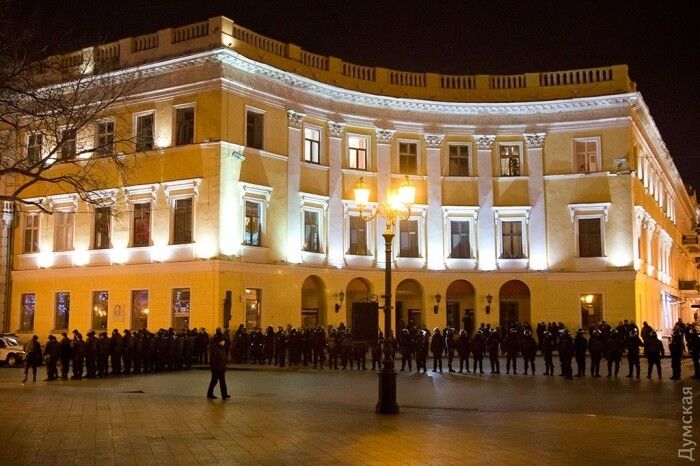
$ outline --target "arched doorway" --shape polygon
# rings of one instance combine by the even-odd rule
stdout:
[[[301,327],[315,327],[318,325],[324,325],[326,320],[326,288],[322,279],[314,274],[305,279],[302,285],[301,292]]]
[[[446,326],[458,329],[465,329],[471,334],[475,327],[475,290],[472,284],[465,280],[455,280],[447,287],[445,300],[446,304]]]
[[[416,280],[410,279],[406,279],[399,283],[396,290],[395,305],[395,333],[407,327],[415,327],[419,328],[424,325],[423,302],[423,290],[420,284]]]
[[[347,286],[345,296],[346,313],[344,322],[346,326],[351,326],[352,322],[352,311],[353,303],[358,302],[364,302],[370,299],[371,294],[371,285],[366,279],[358,277],[350,281]]]
[[[527,285],[521,281],[517,280],[511,280],[501,286],[499,294],[499,324],[502,328],[513,322],[530,322],[530,291]]]

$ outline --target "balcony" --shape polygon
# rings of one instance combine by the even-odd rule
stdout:
[[[698,289],[698,282],[695,280],[679,280],[679,287],[678,285],[679,290],[684,291],[697,291]]]

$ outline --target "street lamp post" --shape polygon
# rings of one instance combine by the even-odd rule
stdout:
[[[406,175],[398,190],[392,190],[384,204],[377,204],[376,209],[365,214],[365,208],[369,202],[370,192],[369,187],[361,177],[354,189],[355,199],[360,209],[360,218],[367,223],[379,215],[385,219],[386,229],[382,236],[385,241],[385,271],[384,332],[382,369],[379,373],[379,397],[376,407],[375,412],[379,414],[399,414],[399,407],[396,400],[396,374],[392,352],[391,322],[392,296],[392,244],[394,236],[393,229],[396,219],[408,219],[411,214],[411,207],[415,200],[415,188]]]

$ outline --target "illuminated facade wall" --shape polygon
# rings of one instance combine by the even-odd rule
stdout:
[[[151,74],[148,91],[116,111],[127,125],[154,123],[154,148],[125,158],[132,168],[130,180],[106,179],[102,195],[110,209],[106,217],[74,196],[38,187],[34,197],[61,214],[47,215],[25,209],[16,221],[10,330],[43,335],[66,328],[119,327],[221,326],[230,305],[232,326],[242,322],[252,325],[351,322],[351,301],[383,295],[384,222],[360,223],[352,189],[361,177],[372,187],[372,202],[384,202],[386,193],[407,175],[418,188],[411,219],[398,225],[394,246],[396,322],[436,326],[487,322],[497,326],[501,320],[561,321],[573,328],[601,318],[613,324],[626,318],[668,330],[679,316],[690,319],[690,304],[698,292],[680,294],[679,281],[698,281],[695,254],[682,244],[698,222],[695,200],[687,194],[645,105],[623,67],[503,76],[448,76],[361,67],[259,36],[220,17],[207,22],[124,40],[97,49],[117,56],[121,68],[142,64]],[[182,109],[193,109],[193,140],[178,141]]]

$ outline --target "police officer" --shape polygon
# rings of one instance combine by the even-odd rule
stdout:
[[[445,349],[447,354],[448,362],[448,371],[453,374],[455,371],[452,366],[453,361],[456,348],[456,337],[455,332],[453,328],[446,328],[444,334],[445,332]]]
[[[459,371],[461,374],[465,368],[467,373],[470,373],[469,362],[470,345],[470,341],[468,333],[464,330],[460,330],[458,339],[457,340],[457,352],[459,356]]]
[[[281,326],[279,326],[275,336],[275,359],[279,366],[279,367],[284,368],[286,365],[287,339],[287,334]]]
[[[671,355],[671,361],[672,373],[671,380],[680,380],[681,376],[681,359],[684,352],[684,336],[681,328],[674,328],[669,344],[669,348]]]
[[[101,332],[98,339],[97,344],[97,375],[102,378],[107,376],[109,371],[108,365],[109,357],[109,348],[110,342],[108,337],[107,332]]]
[[[124,329],[124,334],[122,338],[122,348],[121,352],[123,363],[123,372],[127,375],[131,373],[132,362],[133,358],[133,338],[131,333],[129,329]]]
[[[73,376],[70,378],[73,380],[81,380],[83,376],[84,363],[85,353],[85,345],[82,339],[82,335],[76,330],[73,331],[74,339],[71,344],[72,345],[73,369]]]
[[[535,376],[535,360],[537,349],[537,343],[533,337],[531,329],[524,329],[523,332],[523,337],[521,343],[521,351],[523,359],[524,365],[524,375],[528,375],[528,366],[530,366],[532,375]]]
[[[553,351],[557,345],[556,338],[549,330],[543,331],[542,346],[542,351],[544,359],[545,366],[546,372],[542,375],[550,376],[554,376]]]
[[[607,377],[612,377],[612,368],[614,365],[614,375],[616,379],[618,376],[620,363],[623,350],[623,343],[619,331],[616,329],[612,329],[610,333],[610,337],[608,341],[607,350],[607,368],[608,370]]]
[[[412,372],[413,341],[409,333],[408,329],[404,328],[401,332],[398,340],[399,350],[401,354],[401,371],[405,370],[406,365],[408,365],[408,370]]]
[[[88,380],[96,377],[97,348],[97,340],[95,336],[95,332],[91,330],[87,334],[87,339],[85,343],[85,359],[87,376]]]
[[[568,330],[564,329],[561,336],[558,344],[558,348],[562,373],[567,380],[572,380],[572,360],[574,347],[574,343]]]
[[[57,364],[59,357],[59,347],[57,339],[54,335],[50,335],[44,349],[44,359],[46,363],[47,381],[54,381],[58,379]]]
[[[663,353],[663,347],[661,341],[659,340],[655,331],[651,329],[647,341],[644,345],[644,354],[647,360],[648,366],[648,373],[647,378],[650,379],[655,365],[657,369],[658,378],[661,379],[661,357]]]
[[[62,338],[59,345],[59,349],[61,365],[61,378],[64,380],[68,378],[70,361],[72,357],[72,353],[71,342],[68,337],[66,332],[62,332]]]
[[[109,348],[111,361],[112,371],[112,375],[121,375],[121,361],[122,341],[122,337],[117,329],[113,329],[112,336],[110,339],[110,346]]]
[[[263,364],[266,360],[267,365],[271,365],[273,361],[274,357],[275,338],[275,334],[274,329],[270,324],[266,330],[263,343]]]
[[[428,340],[427,332],[421,329],[416,334],[414,338],[414,345],[416,353],[416,369],[418,373],[423,369],[423,373],[427,372],[427,360],[429,343]]]
[[[688,345],[688,351],[690,352],[694,367],[694,375],[691,377],[695,379],[700,379],[700,336],[695,326],[691,326],[688,331],[686,337]]]
[[[633,378],[633,369],[636,369],[636,378],[639,379],[640,375],[640,352],[639,348],[644,345],[639,336],[638,330],[636,328],[632,328],[629,334],[625,340],[625,347],[627,350],[627,357],[629,370],[627,378]]]
[[[601,330],[596,328],[591,333],[589,344],[589,350],[591,358],[591,370],[590,372],[592,377],[600,377],[600,362],[605,346]]]
[[[442,373],[442,356],[444,352],[445,348],[445,343],[444,338],[440,331],[440,329],[436,327],[430,344],[430,349],[432,353],[433,357],[433,372],[436,372],[439,367],[439,372]]]
[[[517,372],[517,359],[519,343],[518,330],[514,327],[509,329],[508,333],[503,342],[503,348],[506,353],[507,360],[506,363],[506,373],[509,374],[511,366],[512,363],[513,373],[516,374]]]
[[[470,347],[473,358],[473,372],[476,374],[478,366],[480,375],[484,373],[483,368],[483,358],[486,346],[486,338],[483,331],[481,327],[480,329],[476,331],[474,338],[470,341]]]
[[[585,377],[586,365],[586,351],[588,346],[588,342],[584,334],[584,330],[581,328],[579,328],[574,339],[574,348],[575,358],[577,365],[577,372],[576,377]]]
[[[498,330],[492,327],[489,331],[487,346],[491,368],[491,374],[500,374],[499,348],[500,344],[500,338]]]

